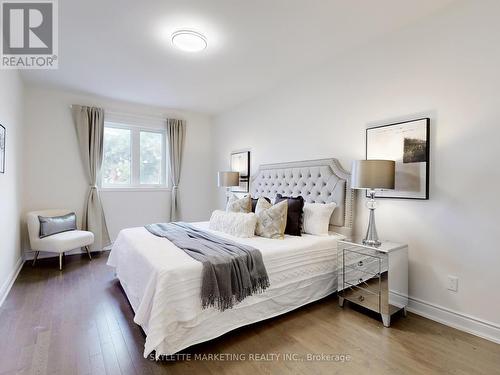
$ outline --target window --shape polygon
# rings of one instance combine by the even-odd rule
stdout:
[[[102,188],[142,188],[146,187],[161,188],[166,188],[166,142],[164,129],[156,127],[149,128],[141,126],[110,122],[105,122],[103,146],[102,183]]]

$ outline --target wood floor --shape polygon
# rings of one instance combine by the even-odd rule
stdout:
[[[154,362],[143,358],[144,334],[133,321],[133,313],[111,269],[105,265],[108,253],[101,253],[90,262],[86,256],[75,255],[66,257],[63,271],[59,273],[57,258],[40,260],[36,267],[25,264],[7,299],[0,309],[0,374],[253,374],[442,374],[500,374],[500,346],[412,314],[394,319],[391,329],[385,328],[373,317],[347,306],[343,309],[338,306],[336,297],[331,297],[280,317],[240,329],[215,340],[187,349],[183,354],[192,355],[191,360]],[[324,357],[308,358],[310,354],[323,355],[348,355],[348,361],[334,361]],[[220,361],[210,360],[208,354],[233,354],[233,360]],[[203,359],[194,360],[194,354],[207,354]],[[271,353],[273,357],[256,357]]]

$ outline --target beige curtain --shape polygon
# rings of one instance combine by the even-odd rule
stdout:
[[[167,119],[167,141],[169,153],[169,177],[172,188],[171,195],[170,217],[170,221],[174,221],[178,220],[179,216],[178,191],[178,187],[180,179],[183,146],[185,137],[185,121],[174,119]]]
[[[110,244],[109,235],[99,194],[97,183],[100,176],[103,153],[104,112],[101,108],[73,105],[72,112],[82,159],[87,174],[89,186],[89,191],[85,203],[83,218],[83,229],[90,231],[94,234],[95,239],[92,249],[99,251]]]

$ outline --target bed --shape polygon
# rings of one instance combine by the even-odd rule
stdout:
[[[287,236],[282,240],[271,239],[260,237],[238,238],[208,229],[208,222],[192,223],[196,227],[259,249],[269,276],[270,287],[262,293],[252,295],[228,310],[220,311],[214,308],[202,309],[200,298],[202,265],[164,238],[154,236],[143,227],[123,229],[114,243],[107,265],[112,266],[135,313],[134,321],[141,326],[146,334],[144,357],[155,351],[156,358],[162,355],[172,355],[192,345],[213,339],[239,327],[274,317],[325,297],[337,291],[337,241],[352,234],[352,227],[354,192],[349,188],[350,176],[340,165],[336,159],[321,160],[262,165],[251,182],[250,191],[253,197],[265,196],[272,199],[279,193],[285,196],[300,195],[308,202],[325,203],[336,202],[337,206],[331,218],[329,236],[304,235],[300,236]]]

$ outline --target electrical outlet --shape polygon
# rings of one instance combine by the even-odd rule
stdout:
[[[454,276],[448,275],[448,285],[447,289],[451,291],[456,292],[458,291],[458,277]]]

